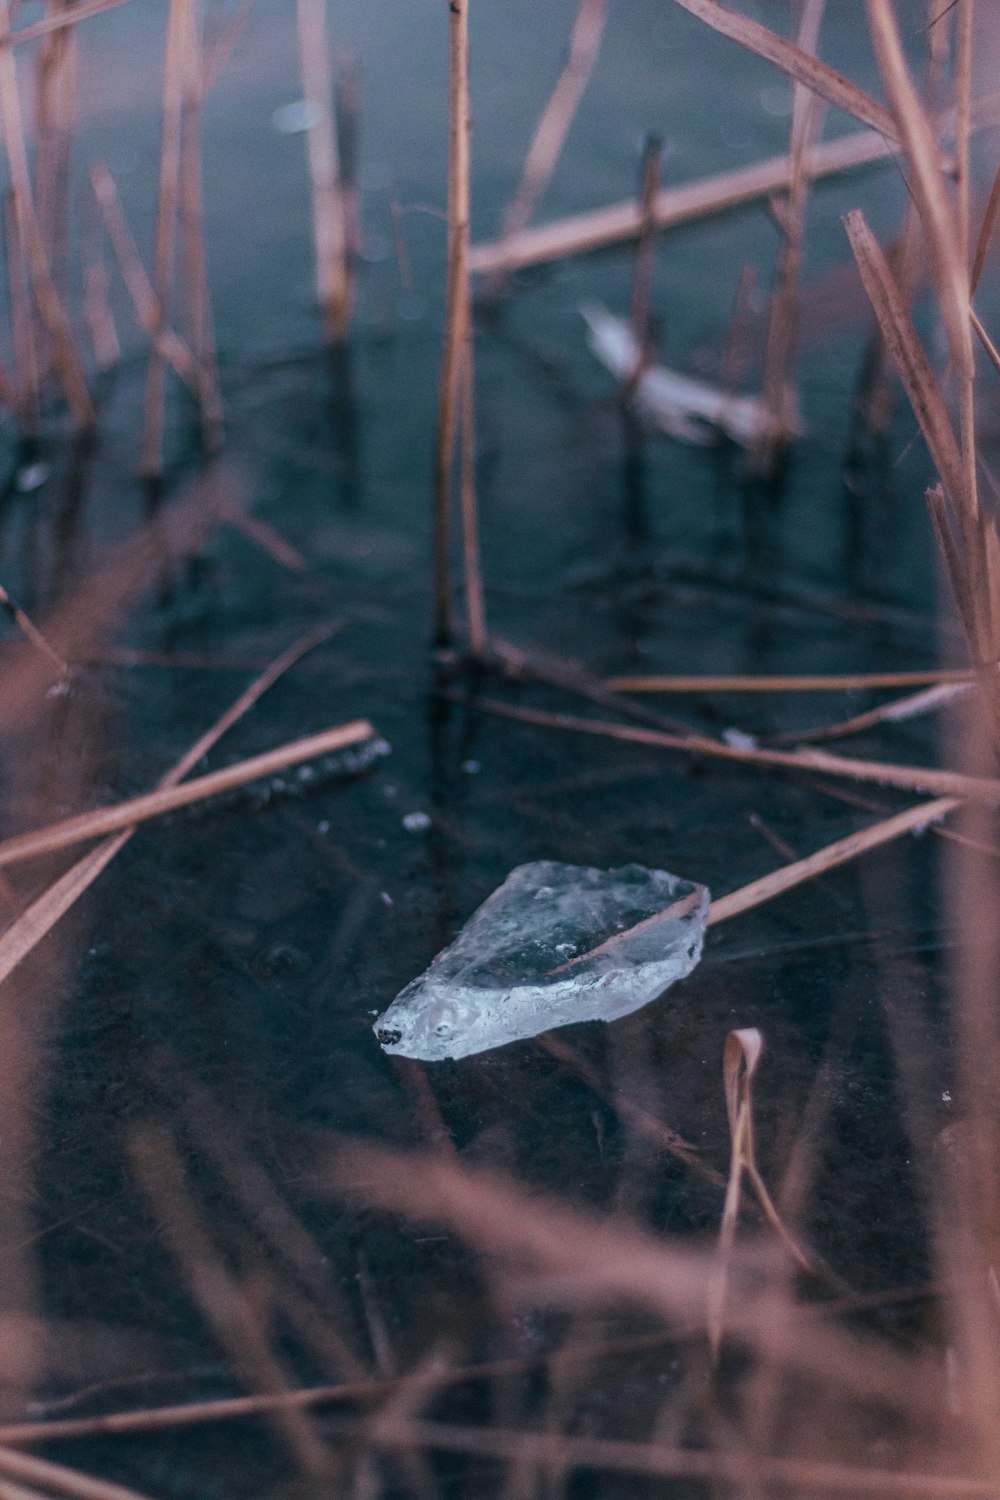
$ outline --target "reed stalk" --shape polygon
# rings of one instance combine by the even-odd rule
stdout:
[[[306,134],[312,208],[316,269],[316,288],[326,338],[333,344],[345,342],[349,332],[350,303],[348,267],[348,239],[335,120],[326,18],[326,0],[296,0],[300,67],[304,98],[314,117]]]
[[[172,285],[180,178],[181,138],[187,68],[191,54],[190,31],[193,24],[192,0],[170,0],[164,69],[163,106],[158,203],[152,281],[154,295],[153,318],[145,394],[140,469],[145,478],[156,478],[162,473],[166,386],[166,362],[162,343],[168,324],[170,290]]]
[[[469,105],[468,49],[468,0],[449,0],[449,96],[447,285],[433,473],[434,557],[434,642],[440,649],[452,645],[454,630],[450,559],[451,545],[452,474],[458,423],[463,364],[468,363],[471,381],[470,334],[471,313],[468,273],[471,123]]]
[[[53,343],[53,359],[75,422],[82,430],[91,427],[96,417],[70,324],[52,276],[49,260],[39,227],[32,191],[15,64],[11,47],[1,45],[10,35],[10,0],[0,0],[0,102],[18,235],[26,259],[32,291],[40,319]]]

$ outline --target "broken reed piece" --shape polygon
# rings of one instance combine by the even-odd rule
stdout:
[[[376,737],[376,731],[368,721],[358,720],[297,740],[177,786],[165,787],[113,805],[73,817],[0,843],[0,867],[68,847],[91,838],[121,830],[274,774],[288,768]]]
[[[643,212],[634,199],[523,230],[507,239],[481,243],[470,248],[469,272],[486,276],[558,260],[570,255],[586,253],[637,238],[642,228]],[[683,185],[660,190],[652,206],[657,229],[666,230],[770,197],[790,185],[793,165],[786,153],[743,167],[711,175]],[[811,181],[891,158],[891,146],[875,131],[861,131],[821,144],[806,152],[805,173]]]
[[[87,853],[24,909],[0,935],[0,984],[46,936],[130,840],[136,830],[130,827],[107,838]],[[265,668],[210,727],[160,779],[159,789],[177,786],[214,746],[301,657],[326,640],[340,628],[339,622],[332,622],[316,628],[298,639]]]

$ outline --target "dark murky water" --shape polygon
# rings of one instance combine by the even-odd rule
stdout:
[[[200,561],[138,604],[116,637],[119,646],[176,655],[176,665],[96,665],[76,684],[64,734],[96,735],[86,797],[95,802],[150,785],[272,656],[311,624],[335,617],[343,628],[276,687],[212,758],[214,765],[356,716],[370,717],[393,749],[370,773],[256,801],[238,796],[143,831],[64,924],[62,968],[36,957],[17,986],[23,1004],[44,986],[30,1212],[48,1315],[92,1327],[109,1377],[126,1381],[72,1411],[227,1393],[239,1386],[192,1304],[125,1154],[130,1130],[153,1117],[178,1133],[201,1213],[231,1264],[247,1276],[275,1263],[205,1146],[215,1132],[187,1095],[206,1090],[243,1148],[314,1234],[345,1336],[370,1364],[374,1304],[399,1369],[446,1333],[473,1356],[540,1351],[552,1335],[544,1320],[486,1318],[479,1273],[450,1237],[314,1201],[307,1170],[328,1131],[414,1145],[443,1127],[462,1155],[583,1203],[624,1208],[662,1230],[708,1237],[719,1223],[720,1191],[635,1135],[567,1066],[532,1043],[418,1075],[381,1055],[370,1022],[516,863],[542,858],[609,866],[633,860],[681,872],[723,894],[780,863],[761,826],[803,854],[875,817],[800,780],[495,719],[477,709],[462,675],[437,680],[429,655],[429,476],[443,292],[443,226],[433,212],[404,218],[411,285],[400,285],[391,202],[440,208],[444,202],[445,6],[390,2],[335,10],[335,38],[361,51],[364,257],[356,338],[342,359],[321,352],[314,312],[303,140],[274,130],[272,111],[299,96],[292,24],[285,7],[260,7],[204,111],[208,246],[231,462],[254,515],[273,525],[308,561],[292,572],[231,527],[214,533]],[[478,332],[479,486],[489,621],[500,636],[584,662],[592,673],[915,670],[958,648],[938,624],[933,556],[920,496],[927,469],[902,406],[886,452],[849,457],[851,399],[868,325],[838,216],[856,204],[888,235],[904,207],[899,174],[880,166],[816,190],[809,212],[801,400],[807,429],[778,493],[746,487],[736,457],[638,437],[623,423],[610,380],[586,351],[577,303],[594,296],[623,311],[632,273],[627,250],[527,275]],[[764,1172],[778,1184],[807,1115],[819,1142],[804,1227],[829,1262],[859,1290],[903,1285],[927,1275],[885,1012],[907,1015],[925,1063],[912,1102],[927,1129],[948,1116],[934,1050],[938,985],[950,940],[935,889],[937,842],[907,840],[713,931],[701,967],[661,1003],[615,1026],[562,1033],[596,1069],[726,1168],[720,1053],[731,1026],[759,1025],[769,1044],[757,1101]],[[614,7],[606,47],[540,216],[547,217],[628,196],[644,131],[663,135],[667,178],[678,182],[785,149],[788,99],[776,77],[658,0]],[[138,335],[103,393],[100,439],[79,465],[54,444],[52,477],[39,494],[5,500],[0,541],[4,586],[39,615],[145,514],[136,468],[144,361]],[[474,16],[475,229],[492,232],[558,65],[574,6],[511,0]],[[87,29],[78,159],[106,156],[145,254],[150,244],[158,138],[159,17],[141,0]],[[759,207],[663,238],[655,283],[669,362],[711,375],[719,368],[739,267],[752,261],[768,286],[777,232]],[[52,1452],[160,1495],[265,1494],[285,1469],[281,1447],[244,1426],[63,1448]],[[785,730],[861,710],[867,696],[730,699],[661,703],[705,729]],[[854,7],[832,6],[824,27],[824,56],[867,85],[874,76]],[[10,829],[51,816],[50,745],[40,743]],[[858,752],[912,761],[935,751],[924,722],[858,740]],[[195,472],[191,412],[175,394],[168,440],[171,493]],[[300,1380],[337,1375],[285,1312],[282,1352]],[[79,1360],[54,1358],[44,1395],[91,1381],[96,1353],[86,1341]],[[512,701],[587,713],[563,692],[485,683]],[[624,1380],[594,1420],[612,1428],[646,1408]],[[485,1471],[451,1463],[448,1493],[472,1493]],[[647,1397],[670,1362],[652,1357]],[[762,18],[784,25],[783,6],[764,4]],[[29,893],[48,871],[17,875]]]

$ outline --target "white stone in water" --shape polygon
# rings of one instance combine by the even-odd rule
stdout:
[[[542,861],[518,866],[471,917],[454,942],[436,957],[426,972],[406,986],[374,1025],[377,1038],[388,1053],[431,1061],[472,1055],[564,1025],[589,1020],[613,1021],[646,1005],[694,968],[700,958],[710,896],[706,888],[671,874],[633,864],[612,871]]]

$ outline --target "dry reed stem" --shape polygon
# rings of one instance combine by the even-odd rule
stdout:
[[[757,1493],[748,1489],[748,1469],[757,1482],[767,1480],[791,1492],[815,1491],[853,1496],[891,1496],[906,1500],[996,1500],[996,1480],[863,1467],[825,1461],[668,1446],[647,1442],[461,1425],[433,1421],[411,1422],[380,1430],[372,1439],[386,1449],[413,1447],[556,1467],[561,1472],[584,1470],[628,1474],[636,1477],[699,1479],[730,1488],[738,1494]]]
[[[304,96],[316,115],[306,134],[314,234],[317,296],[323,319],[325,336],[332,343],[344,342],[349,333],[348,251],[347,232],[336,133],[326,20],[326,0],[297,0],[297,21],[300,68]]]
[[[1000,208],[1000,166],[994,177],[978,237],[970,275],[970,293],[975,293],[980,279]]]
[[[105,808],[66,819],[42,829],[0,842],[0,866],[4,867],[22,860],[53,852],[86,840],[139,824],[310,760],[318,758],[372,737],[375,732],[370,723],[361,719],[289,743],[174,787],[165,787]]]
[[[67,240],[70,209],[70,167],[73,131],[76,117],[77,57],[75,29],[65,28],[48,34],[39,50],[36,71],[35,192],[38,223],[54,280],[63,297],[66,293],[65,280]],[[52,15],[67,7],[59,0],[47,0],[46,9]]]
[[[793,108],[789,147],[790,179],[782,226],[783,235],[771,301],[761,383],[761,423],[749,456],[753,469],[766,473],[772,469],[795,429],[797,405],[795,378],[798,297],[803,253],[805,211],[808,197],[809,179],[805,170],[806,154],[814,144],[823,120],[819,97],[797,82],[793,90]],[[796,43],[806,55],[816,56],[825,0],[804,0]]]
[[[180,155],[180,206],[183,249],[191,342],[197,369],[198,402],[204,449],[209,454],[217,453],[223,441],[223,410],[219,391],[215,344],[209,295],[204,227],[200,132],[204,72],[200,18],[195,14],[188,28],[188,44],[183,91]]]
[[[107,839],[77,862],[28,906],[0,936],[0,985],[37,945],[83,894],[132,837],[134,829],[127,829]],[[160,788],[168,788],[179,783],[235,723],[247,713],[265,692],[307,652],[328,638],[338,627],[334,624],[321,627],[300,638],[264,670],[210,728],[195,743],[161,780]]]
[[[488,641],[480,557],[475,464],[474,347],[471,316],[466,327],[465,358],[461,383],[461,425],[459,437],[459,479],[465,589],[465,602],[469,652],[473,658],[482,659],[487,655]]]
[[[447,1225],[499,1271],[508,1266],[515,1276],[513,1287],[537,1306],[548,1297],[564,1308],[570,1288],[575,1307],[641,1306],[688,1332],[703,1325],[710,1265],[703,1252],[666,1239],[615,1216],[591,1214],[525,1190],[499,1174],[469,1168],[431,1153],[400,1153],[350,1141],[334,1154],[327,1169],[316,1175],[316,1191],[366,1203],[418,1222]],[[812,1319],[780,1327],[771,1300],[751,1293],[735,1304],[729,1321],[732,1332],[760,1351],[772,1354],[788,1372],[807,1372],[858,1401],[870,1393],[889,1408],[912,1413],[938,1413],[936,1394],[919,1380],[930,1382],[930,1367],[883,1344],[873,1349],[832,1325],[819,1330]],[[748,1264],[759,1269],[762,1257],[757,1251]]]
[[[639,207],[642,221],[636,246],[628,320],[639,354],[635,369],[626,384],[626,392],[631,393],[653,357],[653,342],[651,326],[651,316],[657,228],[655,214],[656,197],[661,185],[662,159],[662,143],[658,137],[650,136],[644,144],[640,174]]]
[[[53,279],[33,200],[14,56],[9,46],[0,46],[0,107],[19,237],[26,259],[33,293],[40,319],[53,342],[53,358],[75,423],[84,430],[94,424],[95,414],[71,328]],[[0,0],[0,45],[10,34],[9,0]]]
[[[753,693],[835,692],[916,687],[927,685],[972,682],[976,675],[969,669],[929,669],[916,672],[782,676],[768,675],[699,676],[663,675],[614,677],[605,680],[605,687],[618,692],[694,694],[724,692]]]
[[[880,724],[904,721],[935,710],[953,702],[970,691],[975,684],[970,682],[943,683],[883,704],[865,712],[835,723],[766,737],[767,743],[774,744],[793,743],[799,745],[842,738],[862,732]]]
[[[236,1420],[261,1415],[279,1406],[304,1407],[382,1400],[398,1389],[403,1377],[368,1379],[307,1387],[266,1394],[218,1398],[107,1413],[102,1415],[23,1422],[0,1426],[0,1444],[15,1447],[80,1438],[137,1434]],[[552,1351],[478,1364],[451,1367],[446,1383],[457,1385],[500,1378],[549,1364],[556,1356]],[[573,1351],[585,1362],[596,1357],[636,1353],[663,1346],[672,1336],[662,1332],[580,1345]],[[725,1180],[717,1173],[713,1179],[721,1186]],[[566,1358],[566,1350],[559,1350],[558,1357]]]
[[[972,350],[968,316],[968,278],[955,221],[955,213],[946,191],[940,167],[940,155],[929,118],[923,109],[906,64],[896,23],[889,0],[866,0],[869,25],[882,78],[892,106],[896,135],[903,145],[908,169],[908,181],[924,230],[930,264],[953,363],[962,380],[972,379]]]
[[[739,763],[802,771],[820,771],[834,776],[911,791],[934,792],[946,798],[982,802],[988,805],[1000,803],[1000,779],[975,776],[951,771],[844,757],[811,748],[789,751],[732,746],[696,733],[685,737],[642,727],[580,718],[545,711],[522,708],[486,698],[477,698],[474,703],[483,711],[529,724],[600,736]]]
[[[40,384],[32,302],[30,297],[13,195],[9,189],[3,197],[3,219],[5,234],[6,262],[14,359],[17,382],[16,407],[19,420],[25,432],[30,435],[37,434],[39,421],[39,388]]]
[[[506,241],[481,242],[470,249],[469,272],[483,276],[549,262],[571,255],[590,252],[636,238],[642,229],[642,213],[634,199],[524,230]],[[658,230],[674,228],[766,198],[789,187],[793,167],[787,153],[739,168],[711,175],[680,186],[660,190],[653,205]],[[891,158],[892,147],[874,131],[861,131],[818,145],[806,154],[805,173],[812,182],[855,168]]]
[[[62,11],[47,15],[39,21],[3,36],[0,40],[0,49],[9,49],[20,44],[34,41],[64,29],[74,27],[83,21],[129,2],[131,0],[78,0],[75,4],[67,5]]]
[[[121,1485],[84,1474],[57,1463],[5,1447],[0,1447],[0,1476],[42,1487],[46,1494],[71,1497],[75,1500],[148,1500],[141,1493]]]
[[[468,51],[468,0],[449,0],[448,240],[446,302],[433,473],[434,557],[434,636],[437,646],[449,646],[453,636],[452,602],[450,577],[451,483],[463,366],[467,362],[471,317],[468,264],[469,233],[471,122],[469,102]]]
[[[197,401],[200,394],[200,373],[197,359],[186,343],[168,325],[161,328],[156,295],[142,262],[127,224],[115,183],[103,162],[92,164],[90,171],[91,186],[140,327],[158,344],[164,360],[169,363]]]
[[[580,0],[571,33],[567,59],[537,125],[528,150],[521,179],[505,214],[496,242],[500,248],[516,239],[526,227],[557,163],[570,127],[598,57],[606,23],[608,0]],[[495,296],[502,288],[507,267],[501,263],[494,267],[485,295]]]
[[[896,364],[935,466],[956,513],[961,514],[964,507],[964,478],[962,458],[950,419],[926,355],[914,329],[910,313],[886,258],[859,209],[847,213],[844,223],[865,289],[871,302],[884,340]]]
[[[278,1394],[288,1390],[281,1365],[269,1345],[266,1331],[247,1291],[230,1273],[197,1212],[175,1144],[164,1128],[148,1124],[134,1131],[128,1143],[133,1170],[155,1214],[171,1254],[185,1280],[194,1303],[237,1369],[248,1371],[263,1393]],[[326,1449],[303,1408],[277,1404],[267,1413],[303,1475],[319,1476],[328,1468]]]
[[[983,348],[994,368],[1000,374],[1000,354],[980,320],[974,309],[970,308],[970,319],[973,328]]]
[[[115,322],[108,299],[110,276],[104,259],[99,218],[96,209],[96,200],[90,198],[91,209],[86,218],[86,260],[84,272],[84,318],[90,338],[98,371],[104,373],[117,365],[121,356],[121,347]]]
[[[61,677],[69,676],[69,666],[47,640],[23,609],[21,609],[2,586],[0,586],[0,607],[7,612],[18,628],[31,643],[56,669]]]
[[[140,465],[142,474],[149,478],[161,475],[163,464],[162,450],[165,422],[165,359],[162,340],[168,325],[168,304],[173,276],[177,212],[180,189],[180,164],[183,109],[190,47],[189,34],[193,23],[192,0],[170,0],[166,37],[157,217],[153,259],[153,321],[145,393]]]
[[[677,4],[716,31],[778,67],[796,81],[829,103],[852,115],[890,141],[899,140],[899,123],[885,108],[863,90],[810,53],[757,22],[730,10],[713,0],[674,0]]]
[[[201,87],[203,95],[209,91],[241,37],[254,6],[256,0],[238,0],[215,37],[211,41],[204,52]]]
[[[335,79],[335,112],[340,168],[340,190],[343,207],[345,244],[344,261],[344,318],[346,327],[350,327],[356,299],[357,267],[362,238],[359,187],[361,100],[361,71],[359,54],[353,50],[344,50],[337,53]]]
[[[955,86],[956,106],[955,158],[956,168],[955,178],[958,246],[962,267],[967,269],[969,265],[971,237],[970,193],[971,187],[970,165],[972,52],[973,44],[973,0],[958,0],[956,35]]]

